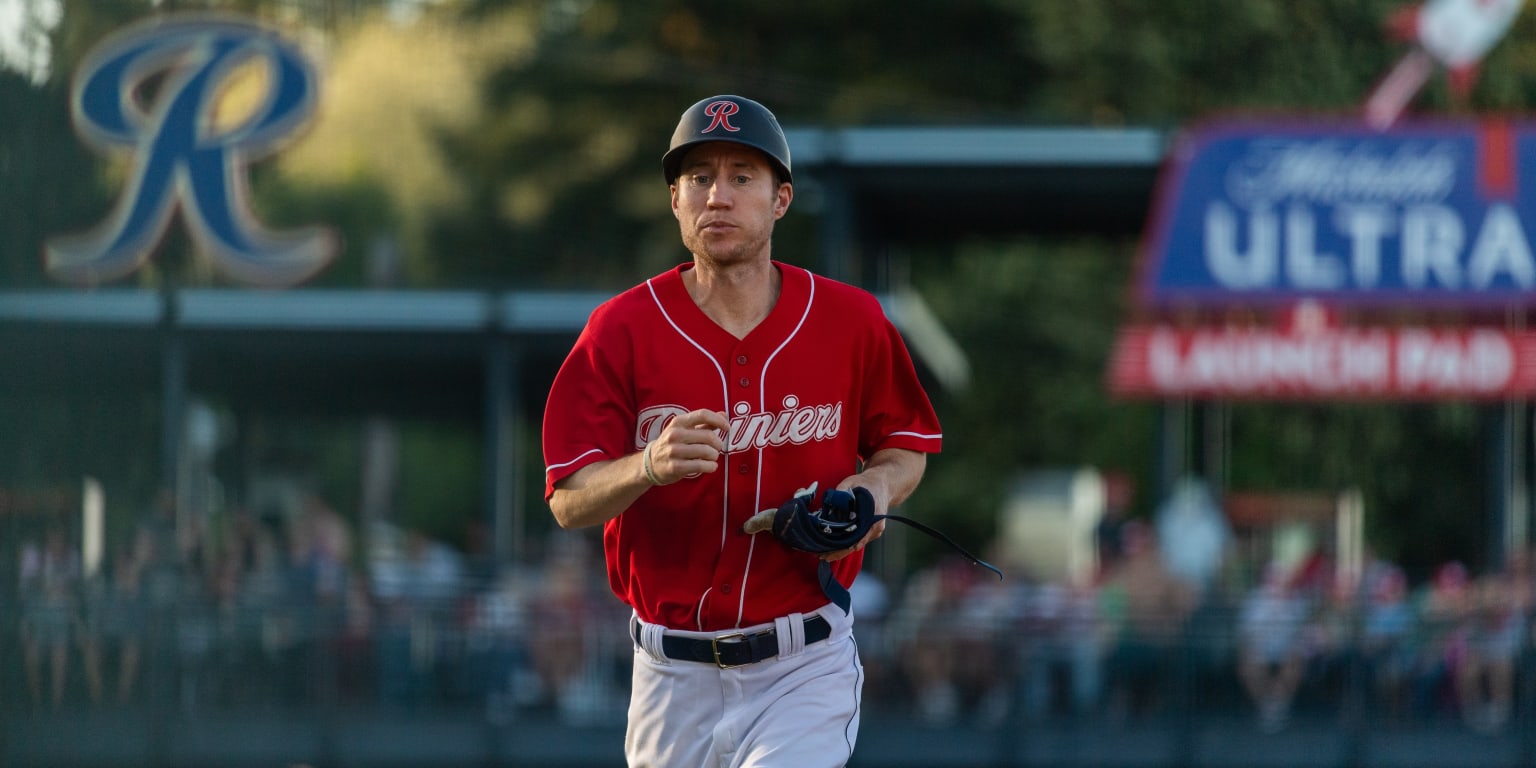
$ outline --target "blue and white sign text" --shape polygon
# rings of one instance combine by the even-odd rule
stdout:
[[[1195,133],[1175,150],[1159,192],[1142,259],[1138,298],[1150,305],[1290,304],[1307,297],[1342,304],[1508,305],[1536,303],[1536,261],[1531,242],[1536,200],[1519,182],[1536,173],[1536,126],[1494,122],[1411,125],[1382,133],[1360,125],[1319,126],[1226,124]]]

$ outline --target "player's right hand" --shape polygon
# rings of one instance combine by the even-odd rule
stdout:
[[[682,479],[716,471],[725,450],[724,440],[729,428],[729,423],[724,412],[701,409],[678,416],[668,423],[656,440],[647,446],[650,456],[651,470],[660,485],[668,485]]]

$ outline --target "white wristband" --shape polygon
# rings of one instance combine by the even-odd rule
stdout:
[[[643,472],[648,481],[654,486],[659,486],[663,484],[659,478],[655,473],[652,466],[650,450],[652,445],[649,441],[643,450],[642,461]]]

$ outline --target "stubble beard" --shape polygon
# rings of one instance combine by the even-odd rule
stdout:
[[[755,234],[747,240],[728,243],[712,243],[695,228],[683,234],[683,242],[685,247],[697,260],[718,267],[726,267],[756,262],[761,255],[768,253],[768,245],[771,232]]]

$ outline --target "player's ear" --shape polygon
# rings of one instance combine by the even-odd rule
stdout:
[[[670,201],[671,208],[675,218],[681,219],[681,215],[679,209],[679,185],[675,182],[669,185]]]
[[[786,212],[792,200],[793,194],[793,185],[787,182],[780,182],[776,192],[776,198],[774,208],[774,215],[775,219],[781,218]]]

